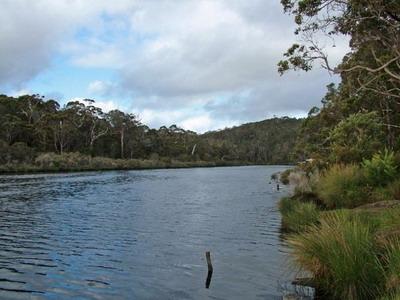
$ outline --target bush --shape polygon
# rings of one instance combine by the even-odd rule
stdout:
[[[380,117],[377,112],[358,112],[360,113],[353,114],[343,120],[330,132],[331,150],[331,160],[338,162],[361,162],[364,158],[368,158],[381,149],[384,144],[384,140],[385,134],[382,126]]]
[[[365,183],[365,177],[361,169],[354,165],[333,165],[332,167],[323,173],[315,187],[316,192],[318,196],[328,209],[343,208],[352,208],[371,202],[371,190]]]
[[[387,184],[393,180],[397,176],[396,164],[393,152],[386,151],[385,152],[381,152],[373,155],[372,159],[363,161],[362,165],[365,171],[367,177],[368,183],[374,186],[383,186]]]
[[[19,163],[23,164],[32,163],[35,153],[34,149],[29,147],[26,143],[19,142],[15,143],[10,146],[6,143],[0,140],[0,163],[4,164],[9,163],[15,164]]]
[[[360,218],[356,215],[352,216],[346,211],[329,212],[325,217],[321,218],[319,226],[314,225],[309,227],[307,232],[293,236],[288,240],[293,250],[294,258],[296,263],[304,270],[312,273],[314,277],[314,281],[319,289],[326,291],[333,299],[374,299],[383,292],[385,274],[385,270],[377,255],[373,232],[368,223],[362,222]]]
[[[279,209],[282,215],[282,228],[287,231],[292,232],[301,232],[307,229],[307,227],[318,222],[319,216],[319,212],[317,207],[313,202],[306,203],[300,202],[295,199],[291,198],[283,198],[279,204]]]

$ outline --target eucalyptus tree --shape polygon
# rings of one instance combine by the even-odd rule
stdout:
[[[321,139],[318,143],[325,149],[332,146],[330,133],[339,123],[346,124],[346,119],[356,113],[378,112],[378,116],[370,119],[372,123],[377,122],[386,132],[386,137],[381,147],[395,148],[399,146],[395,143],[399,136],[400,112],[400,1],[396,0],[281,0],[285,12],[293,15],[297,26],[295,33],[300,37],[300,42],[292,45],[284,55],[285,57],[278,65],[278,71],[282,74],[291,69],[308,71],[312,69],[315,63],[319,62],[321,66],[330,72],[341,75],[341,82],[334,92],[328,91],[331,95],[328,105],[323,103],[323,107],[317,114],[309,116],[308,120],[313,119],[313,122],[307,122],[306,126],[315,126],[316,131],[304,130],[313,136],[320,135]],[[348,38],[349,44],[349,50],[339,65],[332,65],[326,45],[334,46],[339,36]],[[327,116],[331,120],[327,123],[323,123]],[[365,113],[364,117],[373,116]]]
[[[82,109],[83,109],[84,113],[83,115],[83,119],[86,125],[87,144],[88,144],[91,156],[93,155],[95,142],[100,138],[104,136],[109,132],[110,128],[109,123],[107,122],[105,113],[103,112],[101,108],[95,106],[95,100],[89,99],[84,99],[84,102],[88,105],[84,105]]]
[[[125,142],[127,138],[127,133],[133,131],[131,130],[138,126],[139,122],[137,118],[134,114],[127,114],[119,110],[113,110],[108,113],[106,117],[113,131],[113,133],[119,135],[120,153],[120,158],[124,158],[125,148]]]

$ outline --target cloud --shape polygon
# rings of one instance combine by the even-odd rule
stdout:
[[[91,94],[103,96],[108,95],[110,95],[116,87],[115,83],[113,83],[109,81],[108,81],[97,80],[90,82],[87,88],[88,93]]]
[[[134,109],[133,112],[138,116],[142,123],[149,124],[154,128],[158,128],[162,126],[169,126],[174,124],[187,130],[190,130],[201,133],[210,130],[214,130],[225,127],[230,126],[238,125],[240,123],[236,121],[216,120],[206,111],[178,110],[167,110],[145,109],[144,110],[138,109]]]
[[[66,0],[59,0],[55,1],[49,0],[2,0],[0,14],[0,86],[14,87],[22,84],[31,79],[51,65],[55,54],[59,53],[67,44],[74,44],[73,39],[75,34],[80,30],[97,31],[105,30],[104,15],[115,15],[124,14],[136,5],[133,1],[123,0],[114,1],[102,0],[76,0],[72,1]]]
[[[134,18],[131,25],[155,37],[147,40],[133,51],[132,59],[127,61],[121,72],[124,87],[144,95],[187,96],[209,93],[232,91],[250,87],[255,83],[266,80],[276,72],[276,64],[281,54],[290,43],[292,37],[288,34],[292,27],[286,18],[282,18],[283,22],[282,30],[276,31],[276,24],[266,23],[255,23],[237,9],[232,8],[227,1],[186,1],[184,5],[176,5],[172,8],[170,3],[155,6],[153,2],[145,8],[141,15]],[[158,20],[159,26],[154,26],[154,20]],[[255,2],[257,6],[262,2]],[[265,8],[264,4],[260,6]]]
[[[279,1],[251,0],[187,0],[183,1],[81,0],[70,1],[66,0],[3,0],[0,12],[0,88],[9,87],[13,90],[24,89],[24,84],[51,66],[61,57],[80,70],[96,69],[116,74],[114,82],[98,79],[112,76],[92,78],[80,90],[88,93],[85,97],[100,97],[101,101],[96,103],[106,108],[129,107],[131,111],[140,113],[142,119],[152,126],[176,123],[189,129],[205,130],[276,115],[304,115],[311,106],[318,104],[324,93],[324,85],[337,79],[318,69],[307,74],[301,73],[278,76],[276,65],[285,51],[295,39],[293,32],[295,26],[292,18],[284,15]],[[347,39],[337,41],[336,47],[330,49],[331,58],[338,63],[347,49]],[[108,101],[112,95],[116,100]]]
[[[227,124],[257,120],[276,115],[304,116],[312,106],[318,105],[325,92],[325,86],[336,79],[317,67],[310,73],[294,73],[279,77],[276,66],[282,55],[295,39],[293,32],[295,26],[291,17],[283,15],[281,5],[271,1],[259,1],[192,1],[178,2],[146,3],[131,19],[133,32],[139,32],[145,36],[150,36],[124,56],[128,58],[119,72],[122,88],[133,95],[133,102],[145,108],[162,111],[187,111],[186,120],[181,122],[183,126],[200,128],[199,123],[206,124],[200,129],[213,128],[223,120]],[[347,50],[346,44],[339,41],[335,48],[330,48],[330,54],[334,61],[338,62]],[[193,111],[197,111],[198,115],[192,116]]]

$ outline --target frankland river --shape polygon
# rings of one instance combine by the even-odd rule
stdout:
[[[289,278],[287,247],[281,237],[280,228],[280,216],[277,210],[277,202],[286,192],[285,188],[278,191],[269,182],[271,175],[286,168],[282,166],[253,166],[247,167],[203,168],[135,171],[92,172],[60,174],[9,175],[0,176],[0,299],[280,299],[279,283]],[[205,251],[210,251],[214,270],[209,290],[204,287],[207,274]]]

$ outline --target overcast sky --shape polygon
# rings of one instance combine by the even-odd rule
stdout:
[[[290,73],[282,77],[278,76],[276,64],[282,58],[282,54],[296,39],[293,33],[294,25],[291,17],[283,14],[280,0],[177,0],[173,1],[151,0],[0,0],[0,92],[11,95],[38,93],[57,100],[63,104],[72,99],[91,98],[106,111],[116,108],[138,114],[143,122],[153,127],[175,124],[182,127],[200,132],[267,118],[274,116],[304,116],[312,106],[318,105],[325,92],[325,86],[336,79],[318,67],[310,73]],[[347,50],[345,41],[336,41],[336,47],[330,49],[330,57],[337,62]]]

